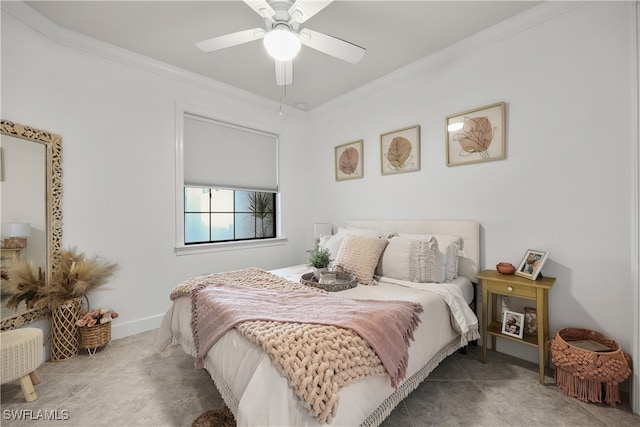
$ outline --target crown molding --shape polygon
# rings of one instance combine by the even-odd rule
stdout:
[[[588,3],[588,1],[546,1],[541,4],[504,21],[494,25],[426,57],[420,59],[412,63],[317,107],[309,112],[311,119],[326,118],[334,113],[339,108],[404,82],[418,75],[422,75],[427,71],[453,61],[467,53],[503,40],[529,28],[554,18]]]
[[[284,114],[300,118],[315,119],[331,115],[337,109],[354,101],[371,95],[401,83],[417,75],[451,61],[468,52],[499,41],[586,4],[589,1],[546,1],[539,5],[441,50],[338,97],[309,111],[302,111],[283,105]],[[62,45],[179,81],[195,85],[204,89],[214,91],[230,98],[249,103],[267,109],[280,109],[279,103],[250,92],[186,70],[86,36],[63,28],[52,22],[21,1],[0,1],[2,11],[6,12],[49,39]]]
[[[57,43],[80,51],[107,59],[178,81],[194,85],[204,89],[214,91],[219,94],[266,109],[278,111],[280,108],[280,104],[270,99],[262,97],[253,93],[151,58],[95,39],[61,27],[51,21],[21,1],[0,1],[2,13],[7,13],[47,38]],[[304,112],[284,105],[282,107],[286,115],[304,117]]]

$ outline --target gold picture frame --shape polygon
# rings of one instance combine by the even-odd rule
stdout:
[[[505,101],[489,105],[450,115],[445,118],[446,146],[446,158],[447,166],[451,166],[505,159]]]
[[[336,181],[348,180],[353,179],[363,178],[364,174],[363,149],[363,140],[352,141],[335,147],[335,177]]]
[[[418,171],[420,170],[420,125],[416,125],[385,133],[380,135],[381,157],[381,174],[386,175]]]

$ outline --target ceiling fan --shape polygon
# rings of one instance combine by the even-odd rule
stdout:
[[[354,64],[360,60],[365,52],[364,48],[332,36],[306,28],[301,29],[300,25],[330,4],[334,0],[242,0],[264,19],[266,28],[254,28],[216,37],[196,43],[199,48],[208,53],[260,39],[264,39],[264,43],[268,53],[275,59],[276,81],[277,85],[284,85],[291,84],[293,80],[293,59],[297,54],[302,44],[324,53]]]

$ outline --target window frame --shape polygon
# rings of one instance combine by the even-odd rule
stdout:
[[[280,136],[278,132],[257,129],[265,125],[258,125],[242,122],[234,118],[226,118],[221,115],[176,102],[175,168],[175,204],[176,208],[175,225],[175,245],[174,250],[177,255],[185,255],[248,248],[258,248],[284,245],[289,239],[283,234],[281,200],[281,190],[279,180],[280,173],[279,164]],[[276,229],[276,237],[204,243],[185,243],[185,204],[184,190],[186,186],[184,182],[184,120],[185,114],[200,116],[209,120],[240,129],[246,129],[250,131],[274,136],[276,144],[276,178],[278,186],[275,195],[275,211],[274,225]],[[265,192],[263,189],[226,188],[236,190]],[[223,188],[213,186],[209,188]]]
[[[186,188],[199,188],[209,190],[209,211],[205,212],[195,212],[189,211],[185,208],[183,213],[185,225],[187,214],[208,214],[223,213],[235,216],[239,214],[251,214],[251,212],[238,210],[235,204],[236,196],[235,192],[273,194],[273,226],[277,235],[272,237],[253,237],[239,238],[235,237],[236,231],[234,219],[234,238],[216,241],[184,242],[185,246],[201,245],[206,244],[249,241],[274,239],[277,236],[278,230],[276,219],[278,215],[277,202],[278,191],[272,191],[236,188],[207,186],[199,185],[185,185],[183,187],[183,196],[186,201]],[[227,212],[221,212],[213,211],[211,205],[211,190],[233,191],[234,206],[233,211]],[[209,236],[211,239],[211,229],[209,229]]]

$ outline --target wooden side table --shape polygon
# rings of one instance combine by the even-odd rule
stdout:
[[[549,337],[548,304],[548,294],[557,279],[550,277],[544,277],[534,281],[518,276],[501,274],[494,270],[485,270],[476,276],[482,283],[482,362],[486,364],[487,356],[487,339],[491,335],[492,349],[496,349],[496,336],[536,347],[538,348],[539,379],[541,384],[544,384],[544,369],[548,364],[548,355],[547,344]],[[511,296],[535,301],[537,314],[537,334],[532,336],[526,335],[521,339],[502,334],[502,319],[497,319],[497,295]],[[491,304],[489,307],[489,299],[491,295]]]
[[[4,260],[10,260],[15,256],[19,256],[21,251],[22,251],[22,248],[2,248],[1,251],[1,259]]]
[[[6,248],[2,248],[0,258],[0,274],[1,278],[5,280],[8,279],[5,269],[6,263],[10,262],[14,257],[20,257],[21,248],[12,248],[10,249]]]

